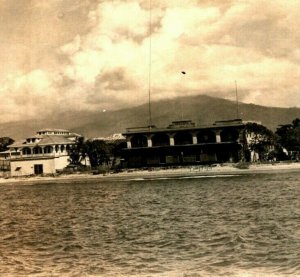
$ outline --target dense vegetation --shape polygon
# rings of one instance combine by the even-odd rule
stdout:
[[[276,134],[278,138],[278,143],[288,151],[290,152],[290,155],[292,159],[299,159],[300,145],[300,119],[298,118],[297,118],[293,120],[291,124],[288,124],[282,125],[276,130]]]
[[[293,120],[291,124],[280,125],[277,129],[275,133],[268,129],[264,126],[259,124],[254,123],[250,123],[246,124],[245,131],[252,134],[251,140],[248,141],[248,149],[257,153],[259,152],[260,160],[284,160],[288,159],[295,160],[299,160],[300,156],[300,119],[297,118]]]
[[[8,146],[14,143],[14,140],[9,137],[0,137],[0,152],[2,152],[8,150]]]
[[[121,149],[125,147],[124,142],[122,141],[108,142],[101,140],[86,140],[82,137],[77,139],[77,143],[74,146],[70,148],[69,152],[70,158],[70,163],[74,165],[83,165],[88,157],[90,164],[92,168],[96,168],[100,166],[104,166],[113,167],[116,162],[116,158],[121,155]]]
[[[245,134],[249,136],[247,140],[247,149],[245,153],[246,159],[246,160],[250,161],[251,160],[250,155],[251,150],[254,154],[253,161],[256,161],[257,157],[254,155],[257,153],[260,160],[266,160],[270,159],[269,155],[271,151],[275,144],[276,138],[273,132],[264,126],[260,124],[254,123],[247,123],[245,129]]]

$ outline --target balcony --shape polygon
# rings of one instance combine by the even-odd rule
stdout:
[[[46,153],[32,154],[28,154],[12,155],[11,158],[13,160],[30,159],[48,158],[58,157],[67,155],[67,152],[61,152],[57,153],[53,152],[54,153]]]

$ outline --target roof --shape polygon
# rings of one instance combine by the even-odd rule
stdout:
[[[23,147],[24,145],[24,141],[19,141],[21,140],[17,141],[7,147],[12,148]]]
[[[69,136],[55,135],[43,135],[39,141],[38,142],[30,143],[26,143],[26,141],[20,141],[16,142],[11,145],[9,145],[9,148],[15,148],[24,147],[29,146],[27,147],[44,146],[48,145],[65,144],[72,144],[76,143],[67,137]]]
[[[74,142],[66,137],[58,135],[44,135],[42,139],[36,144],[41,145],[58,144],[73,144]]]
[[[69,132],[69,130],[63,129],[49,128],[44,128],[46,129],[42,129],[36,132]]]
[[[82,137],[82,135],[75,133],[71,132],[73,133],[70,133],[66,136],[69,137]]]
[[[242,120],[238,119],[235,120],[217,121],[214,123],[210,125],[204,125],[196,126],[193,122],[189,120],[177,121],[172,122],[168,127],[162,128],[158,128],[155,126],[136,127],[130,128],[126,128],[126,132],[122,134],[125,136],[136,134],[156,133],[167,132],[188,131],[195,131],[209,129],[220,129],[226,127],[242,127],[245,125]]]

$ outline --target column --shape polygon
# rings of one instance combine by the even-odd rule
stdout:
[[[152,147],[152,136],[147,136],[147,147]]]
[[[174,134],[169,134],[170,142],[170,146],[174,146],[175,144],[174,138]]]
[[[196,134],[192,134],[192,138],[193,144],[197,144],[198,143],[197,136]]]
[[[221,130],[217,130],[215,131],[216,135],[216,142],[219,143],[221,142],[221,135],[220,137]]]

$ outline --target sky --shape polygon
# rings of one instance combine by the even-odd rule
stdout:
[[[152,0],[150,10],[150,0],[0,0],[0,105],[1,113],[0,122],[6,122],[50,116],[53,112],[75,110],[108,111],[142,104],[148,101],[148,91],[150,86],[152,101],[183,96],[203,94],[235,100],[235,80],[237,84],[239,101],[269,106],[288,107],[300,107],[300,0]]]

